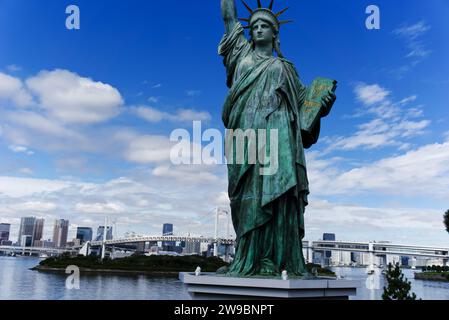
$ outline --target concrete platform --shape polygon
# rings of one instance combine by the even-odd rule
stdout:
[[[218,275],[211,273],[205,273],[196,277],[194,273],[180,273],[179,278],[187,287],[189,293],[194,300],[202,300],[269,299],[346,299],[357,294],[357,288],[361,286],[361,281],[345,280],[340,280],[325,278],[320,278],[312,280],[304,280],[294,279],[285,281],[280,279],[260,278],[237,278]]]

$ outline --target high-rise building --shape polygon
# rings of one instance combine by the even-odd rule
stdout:
[[[185,254],[192,255],[190,254],[195,254],[200,255],[201,253],[201,242],[197,241],[192,241],[188,240],[190,241],[186,241],[185,246],[183,252]]]
[[[34,247],[39,248],[53,248],[54,246],[52,241],[50,240],[38,240],[34,241]]]
[[[10,224],[2,223],[0,225],[0,244],[3,241],[9,241],[10,231]]]
[[[401,266],[410,266],[410,263],[412,259],[409,258],[411,257],[405,256],[401,256],[400,258],[401,262]]]
[[[33,242],[42,240],[43,236],[44,223],[44,219],[36,219],[35,222],[33,234],[33,240],[32,238],[33,244],[35,243]]]
[[[55,221],[53,233],[53,242],[55,247],[58,248],[62,248],[66,247],[68,235],[69,221],[64,219],[55,220]]]
[[[76,239],[80,240],[81,245],[82,244],[88,241],[92,241],[93,236],[93,232],[92,228],[86,227],[78,227],[77,230]]]
[[[324,233],[323,236],[323,241],[336,241],[336,235],[331,233]]]
[[[21,246],[24,243],[31,243],[28,245],[31,246],[33,242],[33,239],[35,227],[36,218],[34,217],[24,217],[20,219],[22,220],[21,221],[18,238],[18,242]],[[28,236],[31,238],[29,238],[24,242],[23,239],[24,236]]]
[[[104,238],[104,231],[105,227],[103,226],[99,226],[97,230],[97,235],[95,240],[98,241],[102,241]],[[106,240],[112,240],[113,238],[113,230],[112,226],[107,226],[106,236]]]
[[[163,226],[163,230],[162,235],[165,236],[169,236],[173,235],[173,224],[164,224]]]
[[[331,265],[333,260],[332,257],[332,251],[325,251],[324,254],[324,262],[326,266],[327,266]],[[324,233],[323,236],[323,241],[336,241],[336,235],[332,233]],[[340,260],[338,259],[336,259],[336,260]],[[335,256],[334,258],[335,260]]]
[[[166,241],[162,242],[163,251],[175,251],[176,243],[171,241]],[[165,223],[167,224],[163,224],[163,228],[162,235],[165,236],[172,236],[173,234],[173,224],[171,224]]]
[[[32,235],[23,235],[21,238],[20,242],[19,243],[21,247],[31,247],[32,245],[32,237],[33,239]]]

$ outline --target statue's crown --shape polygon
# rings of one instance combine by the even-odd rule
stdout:
[[[289,9],[289,7],[286,8],[277,13],[273,11],[274,0],[271,0],[268,8],[263,8],[262,5],[261,0],[257,0],[258,5],[258,9],[253,9],[243,0],[242,1],[243,4],[250,13],[250,18],[239,18],[239,20],[243,21],[249,24],[243,27],[247,29],[251,27],[253,23],[260,19],[268,21],[279,31],[280,26],[287,23],[294,22],[291,20],[279,20],[279,18],[283,13]]]

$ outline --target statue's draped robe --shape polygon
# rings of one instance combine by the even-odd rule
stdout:
[[[302,249],[302,240],[304,236],[304,213],[309,191],[304,152],[304,148],[308,148],[318,141],[320,123],[307,132],[300,128],[301,109],[307,89],[301,83],[294,67],[289,61],[276,57],[262,57],[257,55],[246,38],[241,24],[237,23],[232,32],[224,35],[219,47],[219,54],[223,56],[227,72],[227,82],[230,91],[223,109],[223,121],[228,130],[264,129],[268,132],[272,129],[277,130],[279,151],[278,170],[274,175],[261,175],[260,169],[265,167],[259,163],[228,164],[229,190],[233,222],[237,237],[236,256],[230,268],[230,275],[247,276],[265,274],[276,274],[286,269],[291,275],[300,275],[306,273],[305,264]]]

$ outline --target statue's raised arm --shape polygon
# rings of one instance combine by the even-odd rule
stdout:
[[[226,33],[230,33],[233,29],[235,25],[238,21],[237,15],[237,11],[236,7],[235,0],[221,0],[221,6],[222,16],[224,21]]]

